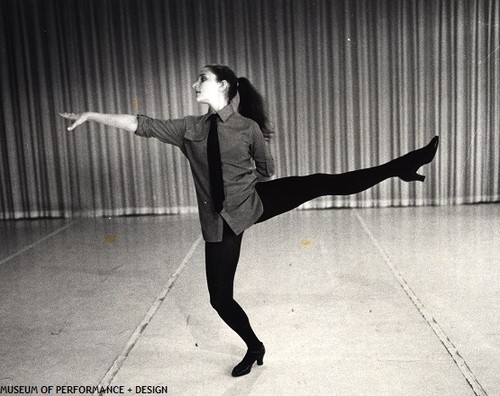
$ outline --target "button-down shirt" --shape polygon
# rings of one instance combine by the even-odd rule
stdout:
[[[214,210],[210,190],[207,153],[207,142],[210,112],[202,116],[188,116],[182,119],[160,120],[138,114],[138,126],[136,134],[143,137],[154,137],[163,142],[179,147],[190,163],[194,180],[203,238],[208,242],[217,242],[222,240],[224,219],[235,233],[239,234],[256,222],[263,212],[262,203],[254,187],[258,180],[272,176],[274,172],[274,161],[260,129],[257,123],[235,112],[231,103],[218,112],[220,119],[218,123],[218,132],[222,165],[225,200],[220,214]]]

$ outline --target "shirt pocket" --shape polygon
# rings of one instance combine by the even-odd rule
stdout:
[[[232,132],[223,135],[222,140],[220,136],[219,140],[221,155],[232,162],[248,161],[251,157],[250,141],[247,135],[243,133]]]
[[[207,137],[207,132],[203,131],[202,128],[196,128],[196,126],[192,125],[188,125],[185,133],[184,138],[189,141],[197,142],[205,140]]]
[[[203,131],[202,129],[192,125],[187,127],[186,132],[184,136],[184,144],[186,155],[191,162],[195,162],[200,166],[204,166],[206,160],[207,154],[207,146],[206,141],[208,133]]]

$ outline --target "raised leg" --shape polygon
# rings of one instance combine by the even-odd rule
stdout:
[[[346,195],[358,193],[365,190],[386,179],[390,176],[383,167],[377,167],[339,174],[316,174],[305,176],[301,176],[289,177],[277,179],[267,182],[257,183],[256,188],[264,207],[264,212],[257,222],[261,222],[296,208],[302,204],[316,198],[326,195]]]
[[[439,141],[438,137],[434,137],[428,145],[382,165],[340,174],[316,174],[305,176],[298,176],[282,178],[266,182],[257,183],[256,189],[263,203],[264,212],[257,222],[261,222],[291,210],[308,201],[324,195],[348,195],[358,193],[370,188],[388,178],[393,177],[398,177],[405,181],[424,181],[424,176],[417,174],[417,170],[422,166],[432,161],[435,155]]]

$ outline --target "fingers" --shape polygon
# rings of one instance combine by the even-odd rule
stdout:
[[[58,114],[64,118],[66,118],[72,120],[77,120],[79,118],[79,114],[72,113],[68,113],[64,112],[66,113],[60,113]]]

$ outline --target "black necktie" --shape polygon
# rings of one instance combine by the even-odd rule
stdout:
[[[224,194],[222,170],[219,142],[218,138],[217,123],[218,115],[213,113],[210,117],[210,126],[207,144],[207,148],[211,194],[215,211],[219,213],[222,210],[224,198]]]

